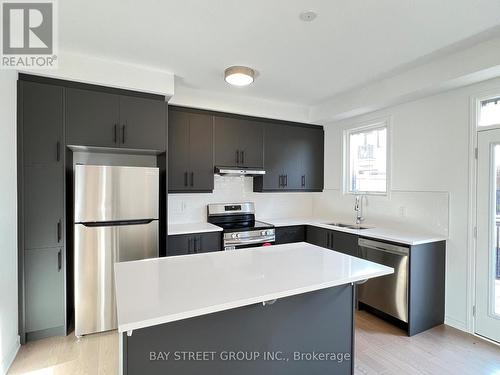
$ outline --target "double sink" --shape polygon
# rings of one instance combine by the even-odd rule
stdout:
[[[359,224],[355,224],[337,223],[325,223],[325,225],[329,225],[338,227],[342,228],[346,228],[350,229],[359,230],[371,229],[374,227],[370,226],[364,226]]]

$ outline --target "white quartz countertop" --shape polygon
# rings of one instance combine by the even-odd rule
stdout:
[[[222,228],[218,226],[205,222],[198,222],[200,223],[172,224],[168,224],[168,235],[192,234],[193,233],[213,232],[222,231]]]
[[[409,245],[417,245],[434,242],[448,240],[445,236],[433,233],[427,233],[423,231],[415,230],[406,227],[402,228],[401,225],[398,227],[387,224],[379,224],[373,223],[361,224],[371,228],[367,229],[353,229],[324,224],[329,223],[345,222],[346,221],[332,219],[304,218],[279,218],[277,219],[259,219],[276,227],[280,227],[298,225],[309,225],[353,234],[374,239],[389,241]]]
[[[290,244],[190,255],[149,259],[115,264],[115,275],[118,325],[119,333],[221,311],[359,281],[392,273],[393,269],[388,267],[302,242]]]

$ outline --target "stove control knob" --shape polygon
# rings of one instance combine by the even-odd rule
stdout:
[[[235,239],[239,236],[235,233],[234,233],[230,235],[232,236],[231,237],[234,239]]]
[[[266,236],[268,234],[267,231],[261,231],[261,235],[264,236]]]

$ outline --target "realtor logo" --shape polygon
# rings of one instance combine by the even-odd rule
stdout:
[[[32,68],[36,69],[45,68],[54,68],[57,61],[54,49],[55,33],[54,10],[54,3],[50,0],[26,3],[28,2],[8,1],[2,1],[2,68],[23,69]]]

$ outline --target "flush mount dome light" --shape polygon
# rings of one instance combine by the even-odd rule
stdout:
[[[226,82],[232,85],[239,86],[245,86],[250,84],[254,81],[255,73],[253,69],[247,67],[241,66],[231,66],[225,70],[224,76]]]

